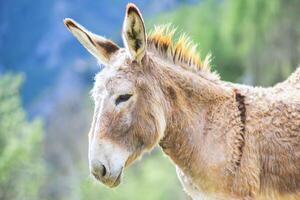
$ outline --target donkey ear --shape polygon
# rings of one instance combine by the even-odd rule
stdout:
[[[88,31],[82,26],[73,20],[68,18],[64,20],[64,23],[73,34],[85,48],[103,64],[107,64],[114,53],[119,50],[119,47],[114,43],[112,41],[105,38],[97,35]]]
[[[132,59],[139,61],[144,57],[146,50],[146,36],[144,22],[141,14],[138,9],[134,4],[130,3],[129,3],[126,10],[126,14],[123,25],[123,40],[124,44],[130,55]]]

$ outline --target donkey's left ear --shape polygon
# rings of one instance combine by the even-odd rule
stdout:
[[[144,22],[141,14],[138,9],[134,4],[130,3],[129,3],[126,10],[126,14],[123,25],[123,33],[122,35],[124,44],[132,59],[137,61],[140,62],[144,56],[146,51],[146,36]]]

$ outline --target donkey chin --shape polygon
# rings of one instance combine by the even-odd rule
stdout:
[[[96,143],[95,142],[90,146],[89,155],[89,166],[91,175],[101,182],[107,186],[111,188],[118,186],[121,182],[123,170],[124,169],[128,159],[130,156],[130,152],[122,148],[117,145],[110,142],[106,142]]]

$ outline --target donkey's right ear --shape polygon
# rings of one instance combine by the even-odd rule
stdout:
[[[112,55],[118,51],[119,47],[113,42],[112,41],[105,38],[92,33],[76,22],[73,20],[68,18],[64,20],[64,23],[68,28],[84,47],[104,65],[108,63]]]

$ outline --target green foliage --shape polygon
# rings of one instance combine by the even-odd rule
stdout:
[[[90,176],[88,179],[85,173],[81,187],[81,199],[91,200],[95,199],[116,200],[131,200],[135,199],[152,200],[174,200],[185,199],[185,195],[182,188],[176,175],[175,168],[167,158],[162,155],[161,151],[155,151],[150,155],[144,157],[142,161],[137,163],[125,170],[125,175],[123,179],[123,183],[115,189],[109,189],[92,179]],[[88,171],[87,169],[84,171]]]
[[[26,118],[25,113],[21,106],[19,92],[20,85],[23,77],[10,74],[0,76],[0,199],[24,199],[22,200],[31,199],[38,199],[38,193],[42,183],[43,163],[41,158],[42,142],[42,133],[43,133],[41,120],[35,120],[32,122],[28,122]]]
[[[265,1],[255,0],[250,1],[250,0],[243,1],[231,0],[224,6],[224,21],[222,29],[224,41],[225,41],[230,53],[237,55],[237,56],[241,62],[241,66],[247,71],[249,78],[248,82],[255,84],[270,85],[284,78],[284,76],[273,81],[269,79],[274,77],[274,73],[269,73],[270,69],[274,71],[277,67],[272,61],[272,51],[275,50],[268,47],[268,41],[274,42],[272,36],[273,27],[278,26],[277,22],[279,21],[278,15],[282,12],[279,8],[280,0]],[[269,50],[270,55],[264,53]],[[286,67],[285,65],[280,67]]]
[[[244,82],[251,84],[266,85],[271,85],[286,78],[300,64],[300,27],[299,22],[300,14],[299,10],[300,6],[300,1],[294,0],[289,1],[279,0],[262,1],[260,0],[229,0],[225,1],[213,0],[201,1],[198,5],[182,6],[174,11],[165,13],[149,22],[147,27],[151,28],[153,24],[168,23],[172,22],[179,30],[183,30],[189,34],[193,41],[199,45],[202,55],[212,52],[213,58],[213,65],[222,76],[224,80]]]

